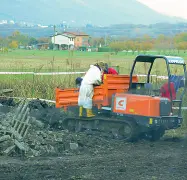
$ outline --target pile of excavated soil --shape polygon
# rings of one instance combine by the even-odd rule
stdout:
[[[141,140],[135,143],[127,143],[123,141],[105,138],[84,133],[71,133],[60,128],[60,119],[64,117],[66,114],[56,109],[56,118],[55,114],[51,114],[54,109],[54,106],[45,105],[35,101],[31,103],[32,109],[33,109],[32,113],[37,112],[31,122],[31,127],[28,134],[23,141],[33,150],[22,156],[17,150],[8,157],[6,156],[0,156],[0,179],[10,179],[41,180],[45,179],[56,180],[104,180],[125,180],[123,179],[132,180],[183,180],[187,179],[187,140],[185,136],[179,137],[165,136],[160,141],[154,142],[150,142],[145,140]],[[8,112],[4,111],[0,113],[0,122],[4,119]],[[10,111],[8,115],[9,115],[14,111]],[[54,124],[53,119],[57,119]]]

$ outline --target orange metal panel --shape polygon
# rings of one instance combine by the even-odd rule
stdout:
[[[146,116],[155,117],[160,115],[160,98],[158,97],[145,96],[141,95],[129,94],[124,94],[118,93],[120,94],[116,94],[114,102],[114,107],[113,112],[125,114],[131,114],[135,115]]]
[[[75,105],[77,105],[78,101],[78,88],[68,89],[61,89],[57,88],[55,89],[56,99],[56,107],[59,108],[66,106]]]
[[[130,75],[116,75],[106,74],[108,75],[104,75],[103,85],[95,87],[94,90],[93,104],[99,107],[102,105],[103,106],[109,106],[111,103],[112,95],[115,93],[121,92],[125,92],[128,90],[130,77],[128,76]],[[74,106],[78,105],[78,97],[79,91],[78,93],[78,88],[71,88],[63,89],[57,88],[55,89],[56,101],[56,107],[59,108],[63,107]],[[138,82],[138,80],[137,76],[133,76],[133,82]]]

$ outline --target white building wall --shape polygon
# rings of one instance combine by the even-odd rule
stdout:
[[[61,45],[64,44],[69,45],[73,45],[74,47],[74,39],[61,35],[57,35],[56,37],[55,35],[55,44]],[[51,42],[54,43],[54,35],[51,39]]]

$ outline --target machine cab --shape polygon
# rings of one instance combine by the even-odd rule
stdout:
[[[186,91],[186,85],[185,81],[186,73],[186,65],[184,59],[180,57],[170,56],[166,56],[142,55],[138,55],[135,59],[131,71],[130,76],[129,89],[129,93],[137,94],[141,95],[156,96],[164,98],[167,98],[170,102],[171,100],[171,112],[173,112],[173,108],[174,104],[178,104],[177,108],[179,109],[178,114],[180,117],[181,115],[181,109],[183,97]],[[137,83],[133,83],[131,79],[134,73],[139,74],[142,69],[144,70],[143,74],[139,78],[139,82]]]

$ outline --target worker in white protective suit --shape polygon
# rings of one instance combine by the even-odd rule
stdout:
[[[83,108],[87,109],[86,110],[87,117],[93,117],[95,116],[92,111],[92,100],[94,93],[94,85],[100,85],[102,82],[102,76],[105,66],[103,62],[101,62],[99,63],[94,65],[90,65],[90,68],[85,75],[81,83],[81,85],[79,91],[78,103],[79,107],[79,116],[81,117],[83,113]]]

